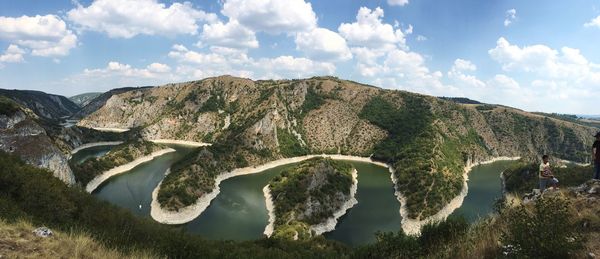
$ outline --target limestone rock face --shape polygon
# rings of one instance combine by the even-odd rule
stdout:
[[[54,143],[47,135],[45,130],[32,119],[26,115],[28,113],[21,109],[11,116],[0,115],[0,150],[18,155],[22,159],[29,164],[50,170],[57,178],[70,185],[75,184],[75,178],[68,164],[68,158]]]

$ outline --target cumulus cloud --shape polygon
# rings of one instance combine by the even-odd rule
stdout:
[[[566,112],[571,111],[584,111],[586,106],[591,108],[600,96],[600,80],[600,65],[590,62],[578,49],[563,47],[558,50],[542,44],[521,47],[510,43],[505,38],[501,38],[496,42],[496,47],[488,51],[489,55],[502,66],[503,70],[507,72],[517,72],[521,74],[521,83],[498,76],[487,83],[493,87],[504,86],[502,92],[505,102],[532,110],[550,110]],[[530,83],[522,83],[529,78]],[[552,106],[547,105],[552,102]]]
[[[393,6],[403,6],[409,3],[409,0],[387,0],[388,5]]]
[[[6,17],[0,17],[0,39],[8,41],[21,47],[26,48],[31,51],[31,55],[47,57],[56,56],[64,56],[68,55],[69,51],[77,45],[77,38],[73,32],[67,29],[66,23],[61,19],[54,15],[48,15],[42,16],[38,15],[36,16]]]
[[[245,50],[220,47],[211,47],[208,52],[199,52],[191,50],[181,45],[174,45],[168,56],[174,59],[180,64],[177,68],[176,73],[182,75],[188,80],[198,79],[206,77],[227,74],[258,79],[299,78],[327,74],[333,74],[336,68],[333,63],[316,61],[308,58],[287,56],[281,56],[273,58],[263,58],[256,60],[248,56]]]
[[[309,32],[301,32],[297,34],[295,41],[298,50],[303,51],[309,57],[318,60],[324,60],[343,61],[351,59],[352,55],[344,38],[341,37],[338,33],[322,28],[316,28]]]
[[[497,42],[496,47],[488,51],[489,55],[496,61],[500,63],[504,71],[515,71],[530,72],[538,76],[559,79],[567,79],[575,81],[590,80],[595,81],[600,74],[600,66],[589,61],[582,55],[578,49],[564,47],[559,51],[542,44],[520,47],[509,42],[505,38],[501,37]]]
[[[257,65],[264,69],[264,73],[263,77],[268,78],[303,78],[318,75],[330,75],[334,73],[336,68],[332,63],[324,62],[318,62],[305,58],[298,58],[290,56],[281,56],[276,58],[263,58],[258,61]]]
[[[149,65],[145,68],[134,68],[130,65],[121,63],[114,61],[110,61],[105,68],[91,69],[85,69],[83,73],[87,76],[92,77],[110,77],[115,76],[135,78],[140,78],[153,79],[161,77],[166,73],[170,72],[171,68],[167,65],[159,63],[153,63]]]
[[[96,0],[86,7],[79,4],[77,7],[67,12],[68,19],[78,25],[81,29],[102,32],[113,38],[131,38],[139,34],[172,36],[179,34],[187,34],[194,35],[197,33],[199,21],[215,22],[217,18],[216,14],[207,13],[201,10],[195,9],[190,2],[178,3],[173,3],[168,8],[165,4],[160,3],[156,0],[130,0],[126,1],[116,0]]]
[[[504,25],[506,27],[513,23],[517,18],[516,13],[516,9],[512,8],[514,9],[510,9],[505,12],[505,16]]]
[[[205,24],[203,27],[203,31],[201,35],[201,43],[225,47],[242,48],[259,48],[259,43],[256,38],[255,33],[249,29],[243,26],[236,20],[231,20],[227,23],[218,22],[211,24]]]
[[[471,61],[467,60],[460,59],[456,59],[451,69],[447,74],[449,79],[453,80],[455,84],[456,84],[460,87],[475,87],[480,88],[485,87],[485,83],[484,83],[475,76],[468,73],[472,72],[476,72],[477,68]]]
[[[597,16],[597,17],[584,24],[584,27],[596,27],[600,28],[600,16]]]
[[[399,29],[394,30],[393,25],[381,22],[385,12],[379,6],[374,10],[361,6],[356,17],[356,22],[352,23],[343,23],[339,26],[338,30],[343,37],[352,45],[357,45],[367,47],[371,49],[386,50],[394,49],[399,46],[402,47],[406,47],[404,33]]]
[[[17,46],[12,44],[8,46],[8,47],[3,54],[0,55],[0,66],[2,62],[3,63],[12,63],[23,62],[24,60],[23,55],[26,52]]]
[[[137,68],[131,65],[115,61],[109,61],[105,67],[97,68],[88,68],[77,74],[68,77],[60,81],[49,84],[56,88],[61,88],[66,94],[71,95],[78,94],[83,92],[98,91],[107,91],[114,88],[121,87],[154,86],[178,81],[182,78],[173,72],[170,66],[160,63],[152,63],[144,67]]]
[[[235,20],[254,31],[260,31],[272,34],[289,33],[293,33],[313,30],[317,25],[317,19],[311,5],[303,0],[226,0],[223,5],[222,13],[231,19]]]

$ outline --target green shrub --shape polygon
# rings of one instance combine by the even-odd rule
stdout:
[[[569,203],[565,199],[553,197],[545,197],[547,198],[538,199],[531,210],[525,205],[521,205],[514,209],[506,212],[504,216],[507,222],[507,230],[502,234],[501,239],[505,249],[505,254],[509,257],[534,258],[565,258],[582,248],[582,237],[577,231],[574,223],[569,212]]]

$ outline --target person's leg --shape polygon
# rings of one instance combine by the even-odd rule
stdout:
[[[558,181],[559,183],[558,179],[554,178],[551,179],[552,183],[554,189],[558,189]]]
[[[594,162],[594,179],[600,179],[600,161],[596,161],[598,162]]]
[[[539,185],[540,191],[540,193],[543,193],[544,189],[545,191],[546,185],[546,179],[544,178],[539,178],[539,182],[540,186]]]

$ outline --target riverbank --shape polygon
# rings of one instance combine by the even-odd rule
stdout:
[[[397,189],[397,179],[394,174],[394,171],[392,167],[388,167],[390,171],[392,181],[394,184],[395,194],[399,202],[401,203],[400,214],[402,218],[402,229],[407,234],[419,235],[422,227],[423,226],[430,222],[443,221],[457,209],[461,207],[465,198],[468,193],[468,175],[472,168],[479,165],[489,164],[497,161],[510,160],[517,160],[521,157],[497,157],[492,159],[474,163],[468,162],[464,169],[463,178],[463,186],[460,193],[455,197],[439,211],[434,215],[422,220],[412,219],[408,218],[408,211],[406,205],[406,198]]]
[[[274,230],[275,216],[276,218],[274,211],[274,206],[271,193],[270,194],[269,184],[267,184],[263,189],[263,195],[264,193],[266,207],[268,214],[268,223],[264,230],[263,234],[269,237],[271,236]]]
[[[151,153],[150,155],[138,158],[131,162],[111,169],[102,173],[91,180],[86,186],[86,192],[91,193],[106,180],[113,176],[126,172],[143,163],[150,161],[156,157],[172,152],[175,152],[176,150],[171,148],[167,148]]]
[[[350,189],[350,199],[343,204],[340,209],[334,212],[333,216],[326,219],[325,222],[315,225],[313,225],[309,228],[313,231],[315,231],[316,235],[320,235],[326,232],[332,231],[334,230],[339,218],[344,215],[347,211],[349,209],[356,205],[358,202],[355,196],[358,188],[358,179],[357,170],[353,169],[351,173],[353,181],[353,183]],[[272,197],[270,193],[269,185],[266,185],[263,189],[263,193],[265,198],[265,202],[269,217],[268,224],[265,228],[264,233],[267,237],[271,236],[274,230],[275,217],[274,208]]]
[[[91,128],[98,131],[107,132],[114,132],[119,133],[126,132],[130,130],[129,128],[111,128],[97,127],[93,127]]]
[[[190,141],[179,140],[167,139],[156,139],[148,141],[159,144],[172,144],[190,146],[197,147],[208,146],[212,145],[211,143],[207,143]]]
[[[107,141],[105,142],[101,142],[87,143],[80,146],[76,148],[71,151],[71,154],[74,154],[84,149],[99,146],[100,146],[119,145],[125,142],[121,141]]]
[[[301,162],[312,158],[319,157],[330,158],[336,160],[343,160],[372,163],[378,165],[388,167],[384,163],[372,161],[370,158],[366,157],[339,155],[319,154],[321,155],[311,155],[275,160],[259,166],[239,168],[229,172],[220,174],[215,180],[215,186],[212,191],[197,199],[195,203],[189,206],[183,208],[177,211],[170,211],[162,208],[156,199],[159,191],[160,191],[160,183],[153,192],[153,197],[151,209],[151,217],[158,222],[165,224],[183,224],[193,220],[197,217],[209,206],[211,201],[220,193],[220,188],[219,186],[221,182],[232,177],[243,175],[258,173],[268,169],[288,164]]]

